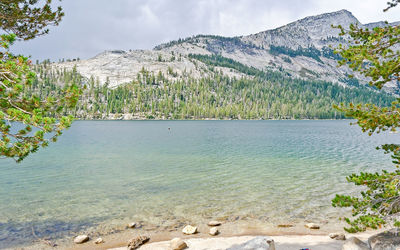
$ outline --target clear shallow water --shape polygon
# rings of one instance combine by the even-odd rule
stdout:
[[[267,223],[280,223],[310,220],[336,220],[340,212],[329,205],[335,193],[345,193],[356,190],[352,185],[346,183],[345,176],[363,170],[375,171],[383,167],[390,168],[390,157],[374,149],[378,144],[399,142],[400,135],[388,134],[370,137],[362,133],[357,126],[349,126],[349,121],[76,121],[57,143],[30,156],[21,165],[5,159],[0,162],[0,248],[31,242],[33,226],[38,236],[63,237],[82,230],[106,230],[123,225],[132,220],[166,228],[186,222],[197,222],[215,218],[225,218],[229,220],[256,220]]]

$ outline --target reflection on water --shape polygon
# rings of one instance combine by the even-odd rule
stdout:
[[[391,134],[370,137],[361,133],[358,127],[349,126],[349,121],[78,121],[60,138],[59,142],[29,157],[21,165],[5,159],[0,163],[2,171],[0,178],[0,248],[29,241],[32,237],[31,231],[32,225],[39,235],[55,238],[65,236],[90,227],[94,230],[124,224],[130,220],[166,227],[190,221],[198,222],[213,218],[225,218],[229,220],[250,218],[261,222],[276,223],[310,220],[337,220],[338,210],[330,207],[330,201],[334,194],[356,189],[345,182],[345,175],[362,170],[377,170],[384,166],[390,167],[390,157],[374,149],[378,144],[399,142],[399,135]]]

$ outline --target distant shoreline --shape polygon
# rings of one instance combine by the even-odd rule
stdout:
[[[213,119],[209,118],[201,119],[81,119],[75,118],[75,121],[350,121],[355,119],[348,118],[348,119],[344,118],[338,119]]]

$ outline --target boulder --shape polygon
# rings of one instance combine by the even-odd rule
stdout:
[[[376,250],[391,249],[395,250],[400,249],[400,230],[398,229],[392,229],[372,236],[368,239],[368,242],[372,250]]]
[[[85,242],[89,241],[89,237],[86,235],[80,235],[74,238],[74,243],[79,244],[85,243]]]
[[[191,226],[192,225],[188,225],[184,227],[182,231],[184,234],[188,234],[188,235],[197,233],[197,227]]]
[[[129,250],[133,250],[138,248],[142,245],[149,241],[151,239],[147,236],[137,236],[129,241],[128,244],[127,249]]]
[[[210,228],[209,234],[213,236],[220,234],[219,233],[219,231],[217,227],[214,227]]]
[[[220,226],[222,223],[220,221],[210,221],[209,223],[208,221],[208,226],[213,226],[211,227]]]
[[[259,236],[251,240],[241,244],[236,244],[226,250],[275,250],[275,246],[274,241],[272,238],[268,237],[265,237]]]
[[[95,244],[99,244],[104,243],[104,240],[100,237],[101,238],[97,238],[94,242]]]
[[[304,226],[310,229],[320,229],[320,226],[314,223],[309,223]]]
[[[170,248],[173,250],[181,250],[187,248],[187,244],[180,238],[175,238],[170,241]]]
[[[366,243],[355,237],[352,237],[345,241],[345,242],[342,247],[342,250],[370,250],[370,248],[367,243]]]
[[[128,227],[131,228],[135,228],[136,227],[136,223],[134,222],[132,222],[128,224]]]
[[[344,233],[330,233],[329,236],[330,238],[338,240],[346,240],[346,237]]]

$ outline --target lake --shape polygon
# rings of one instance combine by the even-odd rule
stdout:
[[[131,221],[139,221],[143,224],[166,228],[190,222],[196,223],[218,218],[229,221],[249,220],[272,224],[327,220],[334,224],[342,212],[330,206],[331,200],[336,193],[356,193],[356,188],[351,184],[346,183],[345,176],[358,171],[375,171],[384,168],[391,169],[391,158],[374,148],[383,143],[399,143],[399,135],[388,133],[371,137],[362,133],[359,127],[349,125],[350,121],[78,121],[56,142],[25,159],[20,165],[10,160],[1,160],[0,191],[0,248],[32,243],[32,227],[39,237],[62,238],[72,236],[77,232],[94,230],[109,232]]]

